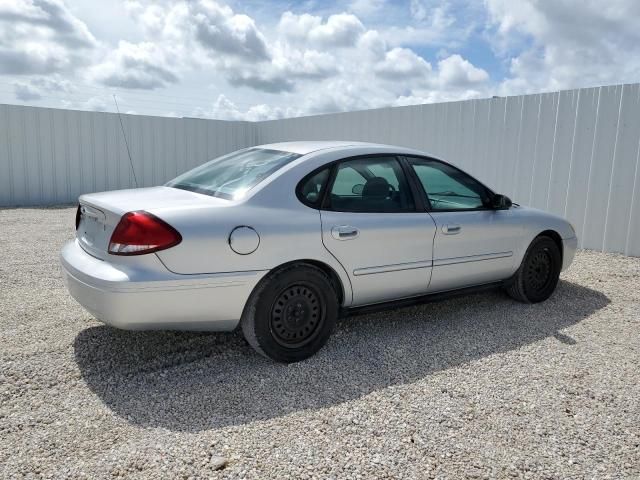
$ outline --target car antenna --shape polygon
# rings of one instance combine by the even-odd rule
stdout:
[[[138,188],[138,184],[136,175],[128,143],[123,124],[116,97],[115,93],[113,95],[114,101],[116,108],[119,120],[127,151],[130,164],[133,175],[134,181],[136,188]]]

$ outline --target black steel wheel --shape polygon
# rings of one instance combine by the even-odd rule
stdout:
[[[270,327],[275,340],[281,345],[287,348],[295,348],[303,345],[314,337],[318,332],[318,327],[322,324],[324,313],[319,295],[314,287],[308,284],[295,284],[284,289],[276,298],[271,310]]]
[[[521,265],[519,269],[507,287],[507,293],[514,299],[527,303],[535,303],[543,301],[550,297],[557,285],[562,265],[562,256],[558,246],[554,240],[546,236],[540,236],[535,239],[529,247]]]
[[[259,353],[276,361],[289,363],[306,359],[316,353],[327,341],[335,325],[339,312],[338,298],[334,285],[328,275],[319,268],[309,264],[293,263],[273,272],[263,279],[255,289],[245,307],[241,321],[241,326],[245,337],[250,345]]]
[[[529,260],[526,265],[525,275],[526,279],[525,285],[534,293],[535,293],[545,290],[553,279],[553,259],[551,254],[548,249],[539,249]]]

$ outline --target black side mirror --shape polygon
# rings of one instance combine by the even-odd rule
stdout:
[[[493,209],[500,210],[504,210],[508,209],[512,206],[512,202],[507,196],[499,194],[495,194],[491,200],[491,205]]]

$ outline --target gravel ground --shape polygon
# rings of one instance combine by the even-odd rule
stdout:
[[[563,277],[556,294],[544,304],[522,306],[496,291],[416,307],[342,320],[327,347],[311,360],[288,366],[273,363],[255,354],[237,333],[211,334],[120,331],[101,325],[70,298],[62,284],[57,258],[61,245],[72,236],[74,209],[0,209],[0,478],[16,477],[251,478],[640,478],[640,259],[582,251]]]

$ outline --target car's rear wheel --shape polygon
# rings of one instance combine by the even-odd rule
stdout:
[[[327,341],[335,325],[338,314],[338,299],[330,278],[319,268],[306,264],[292,264],[268,275],[256,288],[245,307],[241,321],[241,327],[246,340],[257,352],[276,361],[288,363],[304,360],[317,352]]]
[[[550,297],[557,285],[562,265],[562,256],[558,246],[554,240],[546,236],[541,236],[534,239],[527,251],[521,265],[506,290],[511,297],[519,301],[527,303],[535,303],[543,301]]]

